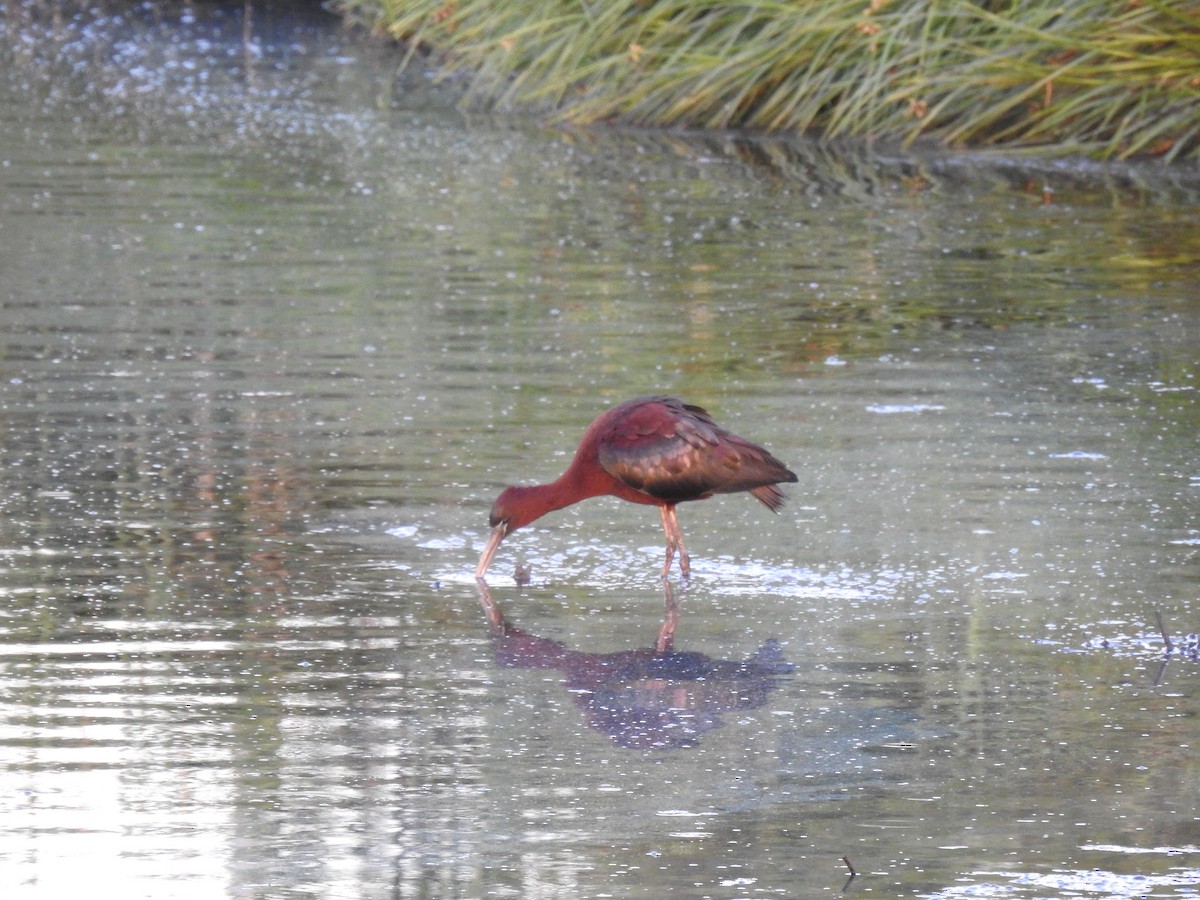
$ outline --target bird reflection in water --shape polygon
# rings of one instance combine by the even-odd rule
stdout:
[[[669,582],[664,581],[665,616],[654,647],[609,653],[592,653],[568,649],[562,642],[529,634],[509,623],[484,582],[476,583],[489,622],[496,664],[506,668],[555,669],[562,674],[565,686],[590,727],[602,732],[621,748],[644,750],[696,747],[705,733],[721,726],[724,715],[762,707],[782,677],[795,669],[782,656],[778,641],[768,640],[747,660],[718,660],[698,652],[674,651],[673,640],[681,605]]]

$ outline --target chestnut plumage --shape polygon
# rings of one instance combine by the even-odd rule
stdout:
[[[690,575],[690,563],[675,514],[676,503],[704,499],[718,493],[749,492],[775,512],[785,499],[777,484],[797,481],[797,476],[764,448],[719,427],[705,410],[669,396],[646,396],[627,401],[603,413],[587,428],[569,468],[558,479],[546,485],[506,488],[495,501],[490,514],[491,533],[476,570],[476,578],[483,579],[500,543],[508,534],[550,512],[591,497],[610,495],[635,503],[659,506],[668,550],[661,577],[667,578],[677,550],[682,576]]]

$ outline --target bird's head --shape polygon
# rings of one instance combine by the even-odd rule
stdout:
[[[492,530],[477,567],[476,578],[483,579],[494,555],[505,537],[513,531],[528,524],[540,516],[541,512],[536,511],[526,500],[528,494],[534,489],[518,487],[508,487],[498,496],[491,509],[489,517],[489,524]]]

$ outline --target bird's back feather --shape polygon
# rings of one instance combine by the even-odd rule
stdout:
[[[762,447],[718,427],[705,410],[670,397],[658,396],[636,399],[613,409],[596,423],[595,447],[599,463],[608,473],[626,485],[658,499],[673,503],[704,498],[713,494],[749,491],[772,510],[778,509],[784,497],[774,484],[798,480],[794,474]]]

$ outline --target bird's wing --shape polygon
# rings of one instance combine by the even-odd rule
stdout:
[[[656,398],[620,416],[599,438],[597,450],[600,464],[610,474],[625,484],[656,498],[670,502],[699,499],[717,493],[753,490],[780,478],[777,473],[787,471],[763,449],[716,426],[704,409],[669,398]],[[756,491],[756,496],[773,508],[779,504],[771,503]],[[764,477],[764,468],[772,470],[770,475]]]

